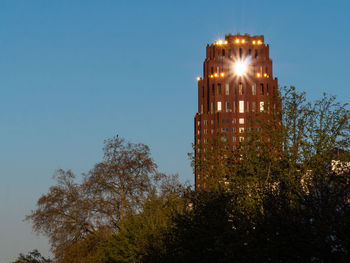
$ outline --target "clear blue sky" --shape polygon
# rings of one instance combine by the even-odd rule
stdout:
[[[52,175],[57,168],[72,169],[77,173],[86,172],[102,157],[103,140],[116,134],[135,142],[142,142],[150,145],[154,159],[159,165],[161,171],[180,174],[182,180],[194,181],[187,155],[190,150],[193,139],[193,117],[197,108],[196,77],[201,74],[206,45],[229,33],[264,34],[266,43],[270,43],[270,54],[273,60],[275,76],[279,78],[279,85],[294,85],[300,90],[306,90],[310,99],[317,98],[323,92],[334,94],[343,102],[349,102],[350,50],[350,1],[311,0],[304,1],[183,1],[145,1],[119,0],[111,1],[67,0],[55,1],[39,0],[35,1],[18,0],[0,2],[0,204],[0,262],[7,262],[14,259],[18,254],[36,248],[48,255],[47,241],[34,235],[29,224],[21,221],[34,206],[37,199],[53,184]]]

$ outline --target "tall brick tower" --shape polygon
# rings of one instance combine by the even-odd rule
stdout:
[[[278,91],[278,83],[277,78],[273,78],[273,74],[272,61],[269,56],[269,45],[265,44],[263,36],[237,35],[230,34],[225,36],[225,40],[220,40],[206,47],[206,58],[203,65],[203,78],[198,77],[198,111],[195,116],[195,125],[194,130],[195,134],[196,158],[200,153],[201,149],[208,140],[208,139],[216,137],[219,133],[223,135],[223,139],[233,146],[245,139],[244,134],[252,129],[261,129],[258,122],[250,120],[257,118],[262,118],[267,120],[269,117],[270,108],[276,106],[269,103]],[[196,188],[200,186],[200,175],[196,170],[195,175],[195,184]]]

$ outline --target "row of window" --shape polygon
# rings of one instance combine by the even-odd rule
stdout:
[[[230,119],[222,119],[221,122],[223,125],[228,124],[230,123]],[[243,125],[244,123],[245,125],[245,118],[238,118],[238,123]],[[208,120],[204,120],[203,122],[204,126],[208,126],[209,125],[209,121]],[[232,124],[236,124],[237,123],[237,119],[235,118],[233,118],[231,122]],[[252,124],[252,120],[250,119],[248,119],[248,123],[251,124]],[[199,121],[197,121],[197,126],[200,126],[201,122]],[[210,120],[212,126],[213,124],[214,126],[214,120]]]
[[[229,128],[222,128],[221,131],[225,133],[229,132]],[[246,130],[242,127],[239,128],[239,133],[244,133],[244,130]],[[235,133],[236,132],[236,128],[234,128],[236,127],[232,128],[232,132]],[[251,128],[249,128],[250,130],[251,132]]]
[[[244,141],[244,137],[242,136],[238,136],[240,137],[233,136],[232,138],[232,142],[236,142],[237,141],[237,137],[238,138],[240,142]],[[224,142],[227,142],[227,137],[223,136],[222,138],[221,136],[221,140]],[[204,143],[208,143],[208,139],[206,137],[204,140]],[[200,144],[201,143],[201,139],[198,139],[197,142],[197,144]],[[198,150],[200,149],[196,150],[199,152]]]
[[[216,85],[217,87],[215,90],[215,84],[212,84],[211,95],[214,96],[215,96],[215,94],[219,95],[223,95],[222,92],[223,92],[221,83],[217,83]],[[244,95],[245,93],[248,94],[248,89],[245,89],[245,88],[241,82],[238,86],[238,95]],[[265,87],[263,83],[260,83],[259,90],[259,94],[261,95],[265,95]],[[225,85],[224,91],[224,95],[230,95],[230,86],[227,82]],[[251,92],[250,94],[254,96],[257,94],[257,90],[255,82],[251,87]],[[202,87],[202,96],[204,99],[205,95],[205,89],[203,85]],[[266,89],[267,95],[269,92],[269,86],[270,85],[266,84]],[[233,87],[234,90],[234,94],[237,95],[237,88]]]
[[[221,132],[226,133],[228,133],[230,129],[227,127],[223,127],[225,128],[221,128]],[[238,130],[239,133],[243,133],[245,132],[245,128],[241,127]],[[232,128],[232,133],[236,133],[237,131],[236,127]],[[204,134],[209,134],[209,130],[208,129],[204,129]],[[250,127],[246,129],[248,130],[246,131],[250,132],[254,129]],[[211,129],[211,134],[214,134],[215,133],[215,129]],[[198,136],[199,134],[200,136],[201,132],[199,129],[197,132]],[[258,128],[255,130],[260,131],[261,131],[261,128]]]
[[[217,65],[214,69],[214,66],[211,66],[210,69],[210,74],[208,74],[210,78],[226,77],[224,76],[226,75],[225,72],[226,72],[230,73],[232,70],[233,69],[232,66],[233,60],[232,62],[219,65]],[[249,72],[253,73],[253,75],[255,74],[259,74],[258,78],[259,77],[263,76],[266,77],[270,72],[268,65],[267,67],[266,65],[264,70],[262,65],[255,65],[255,66],[250,64],[249,67]],[[204,73],[206,73],[205,68],[204,66]]]
[[[234,102],[232,106],[230,102],[225,102],[225,109],[223,109],[223,106],[221,101],[217,102],[216,108],[215,109],[215,104],[213,101],[210,105],[210,111],[211,113],[220,112],[224,110],[227,112],[237,112],[237,109],[239,113],[251,112],[255,112],[257,110],[256,107],[256,101],[249,103],[249,101],[243,102],[245,101],[240,100],[239,102],[238,100],[238,109],[237,106],[237,102]],[[259,111],[262,112],[265,110],[265,104],[263,101],[259,102]],[[204,106],[205,105],[201,104],[201,112],[203,115],[204,111]]]
[[[222,48],[221,50],[219,49],[216,53],[215,46],[213,46],[212,51],[209,58],[214,59],[216,55],[219,58],[229,57],[227,58],[237,57],[241,58],[248,55],[254,58],[258,58],[258,49],[253,49],[249,48],[247,53],[245,48],[244,51],[241,47],[237,49],[233,49],[233,50],[229,48],[229,49]]]
[[[229,119],[222,119],[222,124],[228,124],[230,122]],[[245,123],[245,119],[243,118],[239,118],[238,121],[239,119],[239,124],[243,124]],[[204,124],[206,127],[209,123],[209,121],[208,120],[204,120]],[[236,119],[234,117],[232,120],[233,125],[234,124],[236,123]],[[214,120],[211,120],[211,124],[213,125],[214,124]],[[200,125],[200,121],[198,121],[197,123],[198,127]]]

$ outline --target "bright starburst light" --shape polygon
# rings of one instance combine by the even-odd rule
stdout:
[[[233,70],[235,75],[239,77],[243,77],[247,75],[248,74],[250,61],[249,57],[247,57],[243,60],[236,60],[233,64]]]

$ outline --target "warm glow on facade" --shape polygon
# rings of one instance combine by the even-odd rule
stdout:
[[[269,45],[264,44],[264,36],[236,35],[226,35],[224,40],[219,40],[206,47],[206,56],[203,67],[203,77],[198,77],[198,111],[195,116],[195,155],[200,158],[201,154],[205,149],[205,145],[211,138],[215,138],[219,133],[222,138],[222,140],[234,146],[245,140],[248,132],[254,129],[261,129],[261,122],[255,121],[256,117],[266,122],[269,118],[269,107],[275,107],[268,103],[274,95],[278,93],[278,86],[277,79],[273,78],[272,61],[269,56]],[[196,188],[200,187],[201,175],[197,169],[195,172],[195,182]]]

